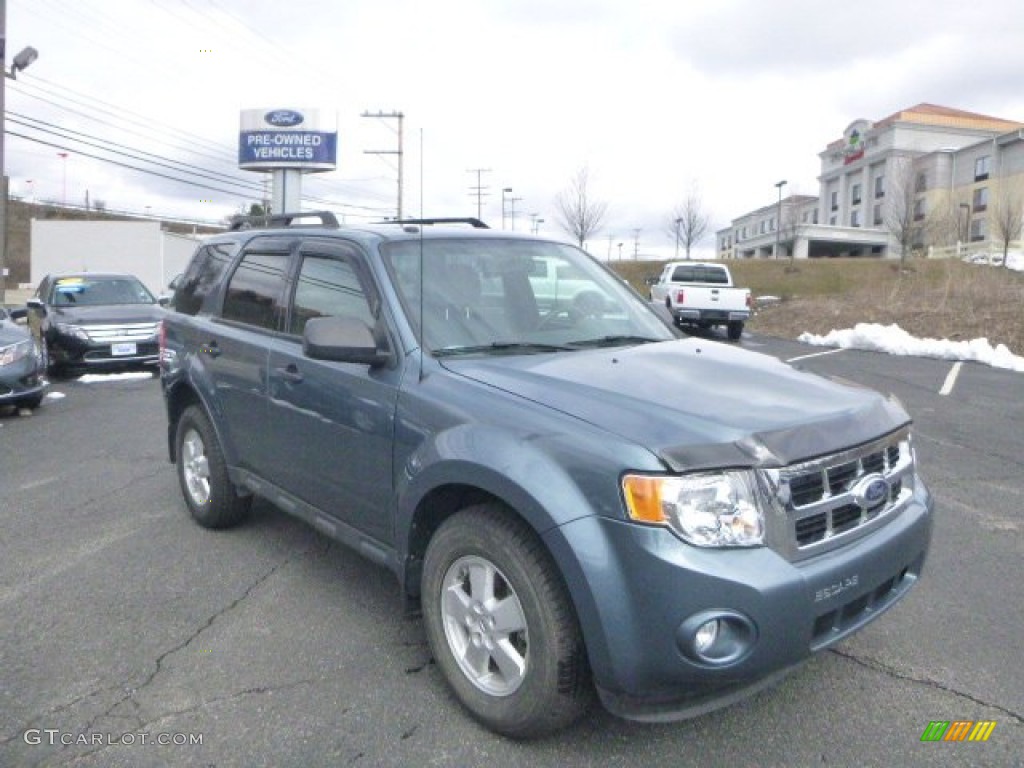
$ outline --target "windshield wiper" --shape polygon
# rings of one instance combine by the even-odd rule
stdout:
[[[575,348],[590,347],[619,346],[634,344],[653,343],[665,340],[637,335],[610,335],[597,338],[580,340],[568,342],[569,345]]]
[[[459,346],[450,346],[441,348],[435,351],[435,356],[449,356],[469,354],[501,352],[516,352],[533,353],[567,351],[576,351],[570,346],[532,342],[510,341],[496,341],[488,344]]]

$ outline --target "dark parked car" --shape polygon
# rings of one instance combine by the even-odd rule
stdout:
[[[36,408],[42,400],[47,382],[44,375],[43,354],[26,326],[15,322],[15,317],[19,312],[23,316],[26,310],[17,310],[12,314],[0,306],[0,405],[12,405]]]
[[[541,736],[580,717],[595,694],[616,715],[653,720],[696,715],[737,700],[876,619],[910,592],[922,571],[932,528],[932,500],[917,471],[909,416],[895,399],[799,371],[773,358],[707,340],[681,339],[622,279],[574,246],[522,234],[404,222],[344,229],[327,213],[322,226],[237,230],[208,238],[192,258],[164,324],[161,379],[168,416],[167,442],[187,508],[199,525],[218,529],[238,523],[258,495],[393,571],[408,601],[420,606],[436,665],[466,709],[489,727],[513,737]],[[552,265],[550,286],[531,279],[539,260]],[[603,302],[554,301],[566,292],[603,296]]]
[[[42,346],[49,369],[57,373],[120,369],[156,365],[158,358],[158,329],[165,312],[151,292],[134,275],[107,273],[74,273],[47,276],[41,282],[33,298],[28,301],[28,321],[34,336]]]

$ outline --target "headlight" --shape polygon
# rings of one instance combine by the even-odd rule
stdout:
[[[753,471],[728,471],[675,476],[626,475],[622,480],[628,515],[638,522],[666,525],[691,544],[704,547],[746,547],[764,545],[764,515],[758,503],[757,483]]]
[[[81,327],[76,325],[63,323],[56,323],[55,326],[57,330],[60,334],[78,339],[85,342],[89,342],[89,337],[86,331]]]
[[[34,352],[34,343],[30,340],[26,340],[12,345],[0,348],[0,367],[10,365],[28,356]]]

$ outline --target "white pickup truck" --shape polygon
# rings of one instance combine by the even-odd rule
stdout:
[[[663,303],[679,325],[693,325],[703,329],[724,324],[727,328],[728,338],[735,341],[741,337],[744,324],[750,315],[751,295],[748,289],[735,287],[729,269],[723,264],[685,261],[667,263],[660,276],[650,280],[650,297],[652,302]]]

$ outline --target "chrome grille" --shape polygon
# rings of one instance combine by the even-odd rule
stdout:
[[[909,429],[903,430],[861,447],[776,470],[777,496],[781,503],[785,534],[773,537],[774,546],[793,560],[802,559],[845,544],[884,524],[906,505],[913,493],[915,469]]]
[[[109,344],[131,342],[144,342],[153,340],[158,332],[159,322],[146,322],[144,323],[132,323],[101,325],[88,325],[82,326],[92,343],[99,344]]]

